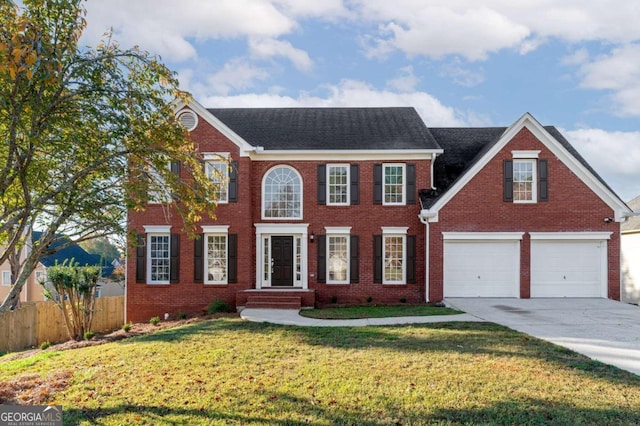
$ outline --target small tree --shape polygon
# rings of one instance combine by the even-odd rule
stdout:
[[[45,283],[40,283],[43,285],[45,294],[51,299],[55,300],[58,307],[62,310],[65,322],[70,338],[77,340],[82,340],[86,332],[91,331],[93,317],[95,305],[97,281],[100,277],[101,270],[100,266],[81,266],[72,259],[70,262],[58,263],[47,269],[47,276],[53,291],[58,294],[52,294],[51,289],[47,288]]]

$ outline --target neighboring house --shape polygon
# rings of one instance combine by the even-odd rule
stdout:
[[[622,300],[629,303],[640,304],[640,216],[635,216],[630,218],[621,225],[622,259]],[[636,211],[640,211],[640,195],[628,203],[629,207]]]
[[[142,321],[163,313],[198,312],[213,300],[221,299],[236,307],[263,306],[303,307],[333,303],[360,304],[365,303],[386,304],[436,302],[446,297],[587,297],[620,298],[620,222],[632,213],[555,128],[542,126],[528,113],[507,128],[427,128],[413,108],[306,108],[206,109],[194,101],[176,115],[190,133],[204,156],[205,168],[221,170],[228,178],[222,180],[215,220],[203,218],[195,241],[182,234],[178,217],[168,217],[162,205],[150,203],[144,212],[129,211],[130,230],[138,233],[138,246],[129,248],[127,280],[127,321]],[[229,159],[231,166],[228,170],[219,158]],[[172,169],[186,177],[186,170]]]
[[[101,261],[100,256],[90,254],[78,245],[74,244],[41,258],[35,270],[29,277],[20,294],[20,299],[22,302],[33,301],[41,301],[46,300],[42,286],[38,283],[46,281],[46,270],[57,263],[61,264],[66,260],[70,261],[72,259],[81,265],[100,265]],[[124,294],[124,284],[112,282],[109,278],[113,270],[113,266],[109,266],[103,267],[102,277],[98,283],[97,296],[101,297]],[[0,290],[0,300],[3,300],[9,294],[10,288],[13,282],[9,263],[6,262],[0,266],[1,281]],[[32,240],[35,242],[41,237],[41,232],[35,230],[32,234]],[[61,244],[61,242],[53,243],[53,248]]]

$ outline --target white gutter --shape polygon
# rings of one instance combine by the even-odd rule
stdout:
[[[430,245],[430,236],[429,219],[435,219],[437,222],[437,212],[432,212],[422,209],[419,218],[421,223],[425,224],[425,301],[427,304],[430,300],[429,287],[430,279],[429,281],[430,269],[430,259],[429,255],[430,251],[429,247]]]

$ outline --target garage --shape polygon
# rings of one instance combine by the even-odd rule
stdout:
[[[612,233],[563,233],[531,233],[531,297],[607,297],[607,241]]]
[[[444,297],[519,297],[520,281],[520,245],[523,233],[463,233],[447,232],[442,234],[444,239]]]

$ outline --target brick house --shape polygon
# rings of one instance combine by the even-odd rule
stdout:
[[[413,108],[274,108],[206,109],[196,102],[180,108],[177,116],[197,142],[207,168],[222,170],[228,176],[221,188],[215,220],[202,220],[199,237],[193,240],[181,233],[179,219],[168,216],[161,205],[150,203],[145,212],[129,212],[130,229],[138,233],[140,245],[129,249],[127,273],[127,321],[141,321],[163,313],[199,312],[210,302],[219,298],[234,306],[311,306],[332,303],[358,304],[369,303],[388,304],[436,302],[446,297],[597,297],[620,298],[620,222],[632,213],[555,128],[542,126],[528,113],[508,128],[427,128]],[[218,159],[229,158],[231,167],[227,169]]]

